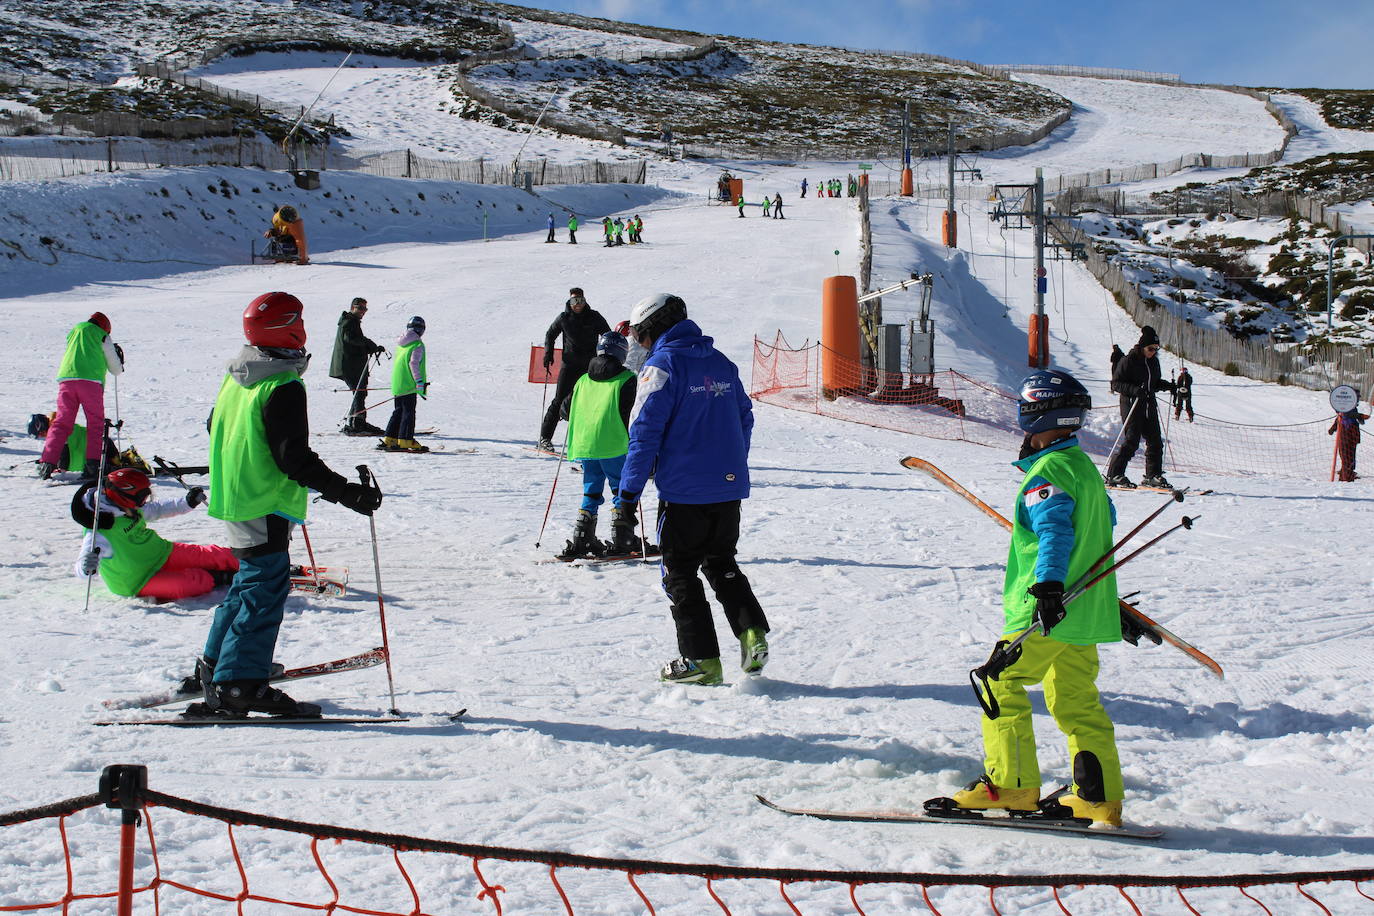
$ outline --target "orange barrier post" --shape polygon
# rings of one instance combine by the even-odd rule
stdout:
[[[729,204],[734,207],[743,196],[743,179],[735,178],[731,178],[728,183],[730,195]]]
[[[914,190],[913,171],[910,167],[902,169],[901,182],[901,188],[900,195],[908,197],[913,196]]]
[[[857,380],[853,377],[852,367],[860,362],[860,345],[857,282],[854,276],[841,275],[828,277],[823,282],[821,333],[822,348],[821,377],[821,394],[829,399],[852,391]]]
[[[1049,336],[1048,325],[1048,315],[1031,315],[1028,338],[1028,366],[1034,368],[1042,368],[1049,365],[1048,341]]]
[[[947,210],[942,213],[942,239],[944,246],[952,248],[957,246],[957,213]]]

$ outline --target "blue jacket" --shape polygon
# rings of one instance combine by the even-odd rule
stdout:
[[[653,473],[660,498],[670,503],[707,504],[748,498],[749,489],[748,455],[753,424],[752,405],[733,363],[713,347],[713,343],[692,320],[682,320],[657,339],[640,372],[635,406],[631,417],[629,450],[621,478],[621,491],[639,495]]]
[[[1070,557],[1076,543],[1077,535],[1073,518],[1076,505],[1073,496],[1053,485],[1044,477],[1037,475],[1026,481],[1017,502],[1016,510],[1023,526],[1031,530],[1039,540],[1035,571],[1035,582],[1058,581],[1068,586],[1072,584],[1067,580]],[[1049,453],[1078,446],[1077,436],[1070,436],[1054,443],[1044,449],[1014,462],[1014,466],[1026,473],[1043,456]],[[1118,521],[1115,506],[1108,496],[1107,503],[1112,526]]]

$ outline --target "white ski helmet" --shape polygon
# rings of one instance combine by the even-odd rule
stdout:
[[[667,330],[687,317],[685,302],[675,294],[661,293],[643,299],[634,306],[629,317],[629,324],[636,337],[647,334],[651,339],[656,339]]]

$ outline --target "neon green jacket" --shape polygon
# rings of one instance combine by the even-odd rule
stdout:
[[[628,431],[620,413],[620,393],[625,384],[636,376],[628,370],[624,370],[606,381],[594,381],[590,375],[583,375],[575,384],[568,412],[569,423],[567,453],[569,459],[602,459],[616,457],[627,454],[629,443]]]
[[[289,478],[278,466],[269,448],[263,416],[264,406],[275,389],[286,384],[304,384],[298,372],[288,370],[261,379],[245,387],[231,375],[226,375],[216,401],[212,419],[209,455],[210,495],[207,511],[209,516],[226,521],[247,521],[276,514],[301,524],[307,519],[308,489]]]

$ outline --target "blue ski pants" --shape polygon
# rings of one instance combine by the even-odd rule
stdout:
[[[215,661],[214,683],[236,680],[266,680],[269,674],[276,641],[283,618],[285,602],[290,589],[290,555],[284,551],[243,559],[223,601],[217,608],[203,654],[205,658]]]
[[[626,454],[611,458],[599,459],[579,459],[582,467],[583,493],[581,508],[595,514],[604,501],[604,486],[609,482],[613,496],[613,506],[618,509],[621,505],[621,500],[617,494]]]

